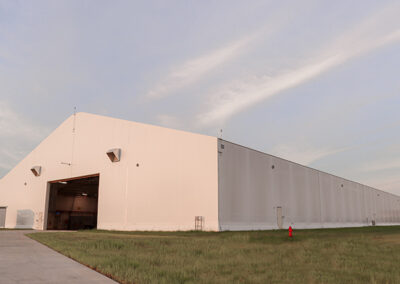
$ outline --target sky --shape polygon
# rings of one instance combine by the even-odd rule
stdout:
[[[15,1],[0,0],[0,177],[4,176],[75,110],[163,126],[218,137],[330,173],[400,195],[400,16],[400,1],[256,1],[173,1]]]

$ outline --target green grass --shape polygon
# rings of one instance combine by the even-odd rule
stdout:
[[[95,231],[32,233],[30,237],[122,283],[400,283],[400,227],[368,227],[362,228],[306,230],[294,231],[294,239],[290,240],[285,231],[222,232],[218,233],[194,232],[135,232]]]

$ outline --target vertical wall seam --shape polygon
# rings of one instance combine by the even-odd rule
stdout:
[[[322,212],[322,202],[321,187],[320,177],[320,173],[318,171],[318,179],[319,195],[320,211],[320,219],[321,227],[323,227]]]
[[[125,226],[125,229],[127,229],[128,215],[128,185],[129,169],[128,165],[126,169],[125,184],[125,218],[124,222]]]
[[[128,222],[128,212],[129,202],[128,198],[129,184],[129,162],[127,158],[126,161],[126,167],[125,186],[125,222],[125,227],[127,230]],[[131,132],[131,127],[129,127],[129,132],[128,136],[127,147],[129,147],[131,139],[130,140],[131,136],[132,130]],[[125,156],[126,154],[126,149],[125,151]],[[122,154],[121,155],[122,157]]]
[[[72,137],[72,149],[71,153],[70,170],[70,176],[72,177],[73,172],[72,168],[74,164],[74,149],[75,145],[76,127],[76,113],[74,112],[73,122]]]

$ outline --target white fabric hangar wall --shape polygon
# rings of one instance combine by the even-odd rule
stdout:
[[[133,122],[85,113],[79,113],[69,118],[63,123],[0,181],[0,207],[6,207],[6,228],[29,228],[42,229],[46,227],[46,197],[49,181],[79,177],[95,174],[99,174],[98,218],[97,227],[101,229],[126,230],[195,230],[195,216],[203,216],[203,230],[218,230],[218,175],[217,138]],[[113,148],[121,148],[121,160],[113,164],[105,153]],[[41,176],[34,176],[30,170],[34,166],[42,166]]]
[[[218,145],[219,162],[218,166],[219,176],[219,222],[220,230],[250,230],[288,228],[291,224],[294,228],[318,228],[364,226],[370,225],[374,222],[378,225],[400,225],[400,197],[354,182],[310,168],[220,139]]]

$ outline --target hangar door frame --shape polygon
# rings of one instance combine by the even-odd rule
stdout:
[[[51,185],[55,183],[72,181],[73,180],[83,179],[88,178],[95,177],[99,177],[99,180],[98,191],[100,187],[100,173],[96,173],[94,174],[86,175],[73,177],[60,179],[49,181],[47,182],[46,195],[46,199],[44,215],[43,228],[43,230],[47,230],[48,212],[49,206],[49,202]]]

